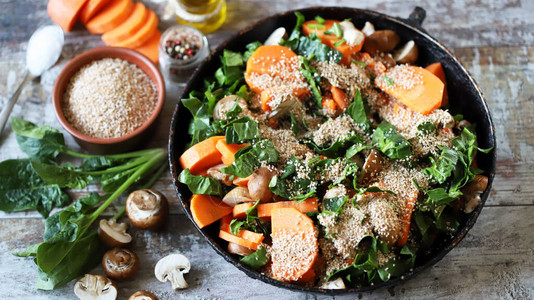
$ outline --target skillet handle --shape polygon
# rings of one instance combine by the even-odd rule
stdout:
[[[426,31],[422,26],[422,24],[426,16],[426,10],[421,7],[417,6],[416,6],[410,14],[408,18],[401,18],[399,17],[398,19],[407,24],[417,28],[418,29],[426,33]]]

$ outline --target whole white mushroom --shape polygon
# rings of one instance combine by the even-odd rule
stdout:
[[[173,289],[184,289],[188,287],[188,285],[184,278],[183,274],[189,273],[190,267],[190,262],[184,255],[180,254],[171,254],[159,260],[155,267],[155,275],[158,280],[162,282],[171,281]]]

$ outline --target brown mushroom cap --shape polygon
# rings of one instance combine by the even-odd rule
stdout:
[[[124,223],[118,223],[113,219],[106,220],[102,219],[99,224],[98,232],[100,240],[109,247],[124,247],[132,241],[132,238],[130,234],[126,233],[127,225]]]
[[[365,51],[373,55],[380,53],[386,53],[390,52],[396,48],[400,41],[400,38],[398,34],[391,30],[380,30],[373,33],[366,38],[363,47]]]
[[[146,291],[137,291],[128,298],[128,300],[158,300],[158,297],[153,294],[153,293]]]
[[[113,248],[105,253],[102,259],[102,264],[104,271],[106,275],[113,279],[120,280],[130,278],[135,275],[139,268],[139,260],[136,254],[128,249],[117,248]]]
[[[134,226],[140,229],[157,229],[164,223],[169,212],[168,202],[165,196],[156,191],[148,189],[133,191],[128,197],[126,203],[126,212],[130,220]]]

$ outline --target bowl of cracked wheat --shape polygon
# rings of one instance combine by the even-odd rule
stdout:
[[[126,48],[108,47],[100,47],[82,53],[69,62],[62,71],[55,82],[52,98],[56,115],[60,123],[74,138],[82,147],[92,152],[105,154],[122,152],[132,150],[146,139],[154,129],[156,121],[163,107],[165,96],[165,89],[163,77],[156,66],[147,58],[138,52]]]

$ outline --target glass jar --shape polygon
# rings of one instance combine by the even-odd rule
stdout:
[[[159,62],[161,70],[164,76],[174,82],[181,83],[185,83],[195,69],[209,54],[209,46],[207,38],[199,31],[193,27],[182,25],[176,25],[167,29],[161,36],[159,47]]]
[[[226,0],[169,0],[173,4],[178,23],[195,27],[196,28],[205,34],[210,33],[218,29],[224,22],[226,18],[226,11],[227,9]]]

